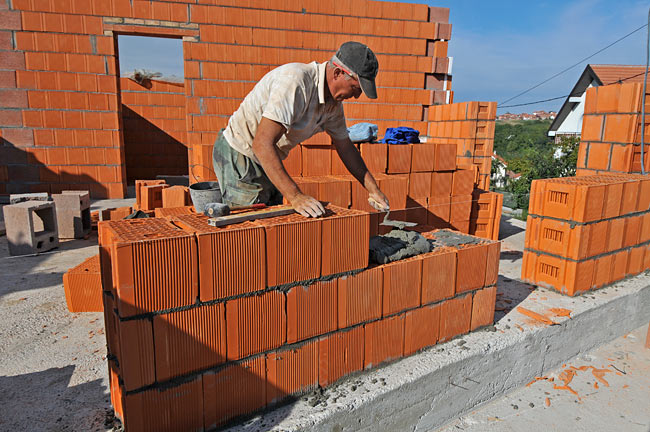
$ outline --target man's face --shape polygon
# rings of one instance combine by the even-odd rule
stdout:
[[[358,98],[362,92],[358,79],[339,68],[336,68],[334,75],[334,81],[335,87],[332,93],[333,98],[338,101],[342,101],[353,97]]]

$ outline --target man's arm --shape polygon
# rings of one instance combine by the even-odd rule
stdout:
[[[379,188],[374,178],[367,168],[358,151],[348,137],[343,140],[333,140],[334,145],[341,160],[349,171],[365,188],[369,193],[369,197],[379,206],[378,210],[389,210],[389,203],[387,198]]]
[[[313,197],[303,194],[295,183],[288,174],[276,150],[276,144],[281,137],[286,131],[285,127],[280,123],[276,122],[265,117],[262,117],[253,141],[252,146],[253,151],[270,180],[277,188],[289,201],[294,209],[303,216],[319,217],[326,212],[321,203]]]

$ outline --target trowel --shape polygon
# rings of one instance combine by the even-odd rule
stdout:
[[[368,197],[368,201],[371,206],[379,211],[385,211],[386,213],[384,218],[380,225],[393,227],[402,230],[408,227],[414,227],[418,224],[413,222],[397,221],[389,219],[390,209],[383,207],[376,201],[372,197]]]

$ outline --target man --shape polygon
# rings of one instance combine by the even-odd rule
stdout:
[[[318,200],[302,193],[296,184],[287,173],[282,162],[292,148],[319,132],[324,131],[330,136],[338,154],[348,170],[369,191],[369,200],[378,210],[387,210],[389,205],[387,198],[380,190],[357,150],[349,139],[343,110],[342,101],[352,97],[358,98],[362,91],[371,99],[377,98],[375,80],[378,69],[378,63],[374,54],[367,46],[357,42],[345,42],[329,62],[320,64],[315,62],[308,64],[292,63],[281,66],[267,73],[245,98],[215,142],[213,153],[213,163],[225,203],[229,205],[244,205],[261,202],[271,205],[280,204],[284,195],[298,213],[308,217],[317,217],[324,214],[324,208]]]

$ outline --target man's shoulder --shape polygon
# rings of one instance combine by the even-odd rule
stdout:
[[[313,62],[311,63],[288,63],[278,67],[269,72],[269,77],[277,78],[282,77],[289,77],[295,79],[300,79],[308,81],[313,80],[317,77],[318,71],[318,63]]]

